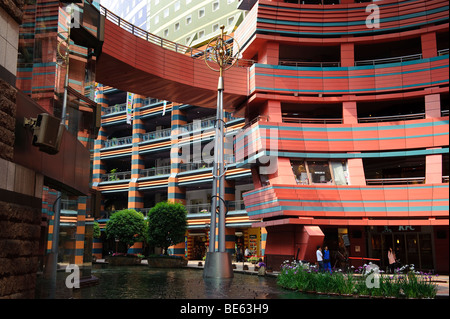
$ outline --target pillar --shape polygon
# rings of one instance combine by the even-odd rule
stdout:
[[[426,155],[426,160],[425,175],[426,179],[425,183],[428,184],[435,184],[442,183],[442,154],[435,154],[431,155]]]
[[[84,253],[85,231],[86,216],[87,202],[87,197],[83,196],[79,196],[77,202],[77,208],[78,212],[77,217],[76,233],[75,242],[75,264],[82,265],[84,261],[83,258]]]
[[[341,67],[353,67],[354,65],[354,43],[342,43],[340,47],[341,57]]]
[[[348,161],[348,173],[349,177],[348,181],[349,185],[366,185],[366,182],[362,158],[349,158]]]
[[[422,53],[423,59],[435,57],[437,56],[437,46],[436,35],[435,31],[430,33],[426,33],[421,35]]]
[[[178,178],[177,176],[181,169],[181,165],[183,161],[183,157],[186,157],[186,154],[179,154],[178,138],[181,131],[181,126],[186,124],[187,120],[185,112],[179,109],[179,105],[174,104],[172,108],[172,117],[171,154],[171,174],[168,181],[168,201],[173,202],[178,202],[184,204],[186,203],[186,192],[184,187],[178,187]]]
[[[261,49],[258,54],[258,63],[265,64],[274,65],[278,65],[279,63],[279,43],[275,42],[266,42]]]
[[[357,124],[358,122],[357,105],[356,101],[345,101],[342,106],[342,110],[343,124]]]
[[[139,144],[142,140],[142,135],[146,133],[143,124],[143,122],[140,116],[140,109],[144,102],[145,97],[140,95],[134,94],[133,104],[134,112],[132,128],[132,149],[131,172],[131,180],[129,184],[128,199],[128,208],[138,210],[138,211],[144,208],[144,199],[142,193],[138,189],[138,180],[140,176],[140,172],[144,167],[144,163],[142,158],[139,154]]]
[[[427,119],[430,118],[440,118],[441,116],[441,111],[440,94],[431,94],[425,96],[425,115]]]

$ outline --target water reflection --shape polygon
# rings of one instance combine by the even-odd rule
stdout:
[[[285,290],[276,285],[276,278],[268,277],[261,277],[236,273],[234,278],[223,280],[211,278],[203,278],[203,271],[194,269],[157,269],[144,266],[122,267],[107,266],[92,270],[92,275],[99,278],[99,284],[92,287],[74,290],[69,290],[62,285],[58,285],[57,298],[94,299],[268,299],[295,299],[328,298],[330,297],[305,294]],[[58,273],[58,282],[64,282],[67,273]],[[42,291],[45,287],[41,285],[41,294],[36,298],[44,298],[48,297]]]

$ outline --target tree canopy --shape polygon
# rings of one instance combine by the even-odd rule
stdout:
[[[115,212],[110,218],[106,225],[106,232],[107,238],[117,238],[120,242],[125,243],[128,247],[132,246],[135,242],[140,241],[146,237],[147,231],[147,225],[145,221],[142,213],[138,212],[133,209],[127,209]]]
[[[148,240],[149,244],[163,248],[166,255],[168,247],[184,241],[185,231],[186,233],[187,213],[186,209],[183,204],[166,202],[160,202],[148,212]]]

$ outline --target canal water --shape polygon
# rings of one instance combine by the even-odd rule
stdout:
[[[203,270],[193,269],[161,269],[142,266],[108,266],[92,269],[92,275],[99,279],[99,284],[95,286],[73,290],[65,287],[65,278],[69,274],[62,272],[58,272],[58,283],[55,299],[66,299],[70,298],[79,299],[318,299],[329,299],[329,296],[309,294],[286,290],[278,286],[274,277],[261,277],[254,275],[235,273],[234,278],[225,280],[203,279]],[[49,298],[44,283],[39,283],[37,298]]]

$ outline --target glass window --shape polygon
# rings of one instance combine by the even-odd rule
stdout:
[[[335,185],[347,185],[348,183],[348,174],[346,161],[331,161],[330,163],[331,165],[334,178]]]
[[[189,25],[192,21],[192,16],[190,15],[186,17],[186,25]]]
[[[307,185],[309,184],[309,180],[305,164],[302,160],[301,162],[294,162],[292,163],[292,167],[297,183],[301,185]]]
[[[201,18],[204,16],[205,16],[205,8],[200,8],[202,9],[199,9],[198,13],[198,17]]]
[[[307,161],[308,165],[309,171],[311,175],[311,180],[312,184],[322,184],[327,183],[331,184],[332,182],[331,174],[329,164],[327,161]]]

